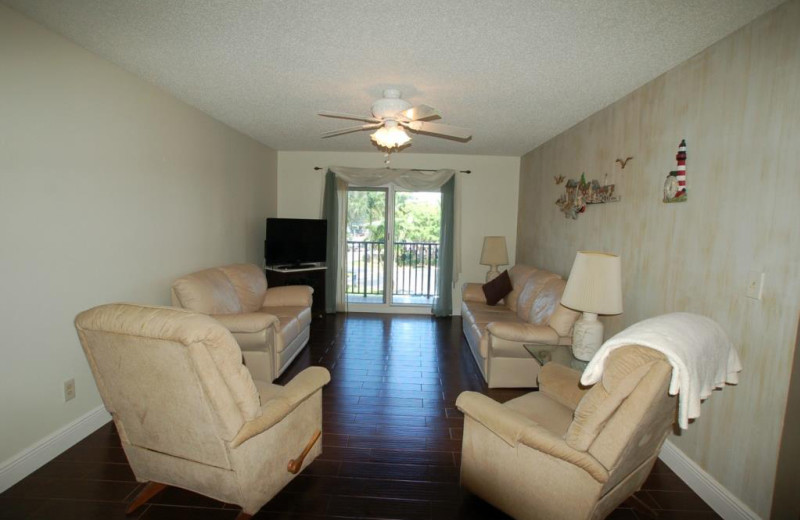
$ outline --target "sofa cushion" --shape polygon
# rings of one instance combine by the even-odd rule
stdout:
[[[519,295],[518,299],[516,312],[519,317],[527,322],[530,318],[533,303],[538,300],[539,294],[549,281],[560,278],[557,274],[542,270],[536,270],[528,279]]]
[[[527,323],[522,320],[514,313],[508,311],[500,313],[476,311],[472,313],[472,322],[483,325],[490,323],[509,322],[523,324]]]
[[[470,319],[470,316],[475,313],[492,313],[496,315],[512,312],[504,305],[500,305],[490,306],[486,303],[470,302],[462,302],[462,319]]]
[[[260,311],[278,316],[279,320],[283,318],[293,318],[297,319],[300,329],[302,329],[310,325],[311,321],[311,312],[310,307],[302,306],[281,306],[279,307],[273,306],[263,307]]]
[[[256,265],[250,264],[235,264],[218,268],[228,277],[236,292],[243,312],[247,313],[256,311],[262,306],[267,288],[267,283],[264,270]]]
[[[506,270],[492,280],[484,284],[482,288],[486,299],[486,303],[490,306],[494,306],[507,295],[512,291],[513,287],[507,270]]]
[[[206,314],[227,314],[243,312],[234,286],[224,272],[218,269],[206,269],[180,278],[173,283],[172,287],[174,296],[183,308]]]
[[[551,278],[546,281],[531,305],[528,317],[528,321],[535,325],[547,325],[551,316],[559,305],[566,283],[567,282],[559,277]]]
[[[572,421],[573,410],[539,392],[530,392],[520,397],[507,401],[504,406],[520,413],[558,436],[563,436],[566,432]]]
[[[514,312],[517,308],[517,302],[519,295],[528,279],[536,270],[536,268],[521,264],[517,264],[507,271],[511,280],[513,289],[505,298],[505,305]]]
[[[549,319],[548,324],[551,327],[557,332],[560,337],[565,338],[569,338],[572,336],[574,324],[579,317],[581,313],[563,306],[559,302]]]

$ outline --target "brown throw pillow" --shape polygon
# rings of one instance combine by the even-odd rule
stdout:
[[[507,270],[492,280],[484,284],[482,287],[488,305],[493,306],[497,304],[501,300],[512,291],[513,287]]]

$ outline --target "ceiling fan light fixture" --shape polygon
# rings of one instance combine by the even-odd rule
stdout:
[[[387,127],[385,126],[380,128],[369,137],[379,146],[388,149],[398,148],[410,142],[412,138],[407,134],[403,128],[397,126]]]

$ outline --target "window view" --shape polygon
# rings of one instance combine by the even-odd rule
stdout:
[[[405,192],[383,189],[351,189],[348,194],[347,247],[347,290],[349,302],[379,304],[385,303],[430,305],[435,294],[440,225],[441,194],[437,192]],[[393,230],[391,237],[387,236],[387,229]]]

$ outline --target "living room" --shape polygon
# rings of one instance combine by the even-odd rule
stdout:
[[[797,336],[800,282],[800,211],[795,201],[800,194],[800,1],[767,5],[718,37],[617,96],[605,100],[571,124],[538,134],[543,140],[519,153],[473,153],[460,142],[447,142],[447,153],[424,152],[426,136],[416,137],[412,148],[391,155],[391,168],[457,169],[461,188],[461,269],[453,296],[453,313],[460,313],[460,284],[483,281],[487,270],[479,262],[484,235],[505,235],[511,264],[531,264],[567,277],[577,250],[593,249],[614,252],[622,257],[624,313],[603,318],[607,337],[642,319],[677,310],[707,315],[722,325],[735,344],[744,366],[739,385],[714,394],[703,406],[701,417],[687,430],[669,437],[674,461],[696,479],[688,485],[716,493],[727,518],[775,518],[776,495],[785,501],[797,479],[784,462],[798,452],[789,435],[799,419],[786,408],[797,401]],[[3,268],[1,272],[5,329],[0,384],[3,394],[0,481],[6,489],[109,421],[75,332],[73,319],[82,310],[115,300],[168,306],[170,284],[181,274],[238,261],[262,265],[265,217],[320,218],[325,175],[315,166],[383,167],[384,155],[377,151],[338,151],[332,139],[314,149],[272,148],[256,137],[255,126],[238,130],[193,107],[162,88],[89,51],[18,12],[21,1],[0,5],[0,69]],[[579,178],[584,171],[590,180],[611,174],[622,198],[613,204],[590,205],[576,219],[566,218],[554,203],[565,190],[553,177]],[[688,143],[688,202],[663,204],[662,187],[682,138]],[[765,273],[761,299],[747,298],[746,281],[752,273]],[[318,105],[307,106],[309,119],[320,108],[336,109],[346,100],[327,97],[320,86]],[[74,378],[76,398],[64,403],[63,382]],[[236,110],[252,113],[252,98]],[[226,87],[222,78],[208,89]],[[459,114],[444,113],[455,125]],[[615,161],[631,157],[624,169]]]

